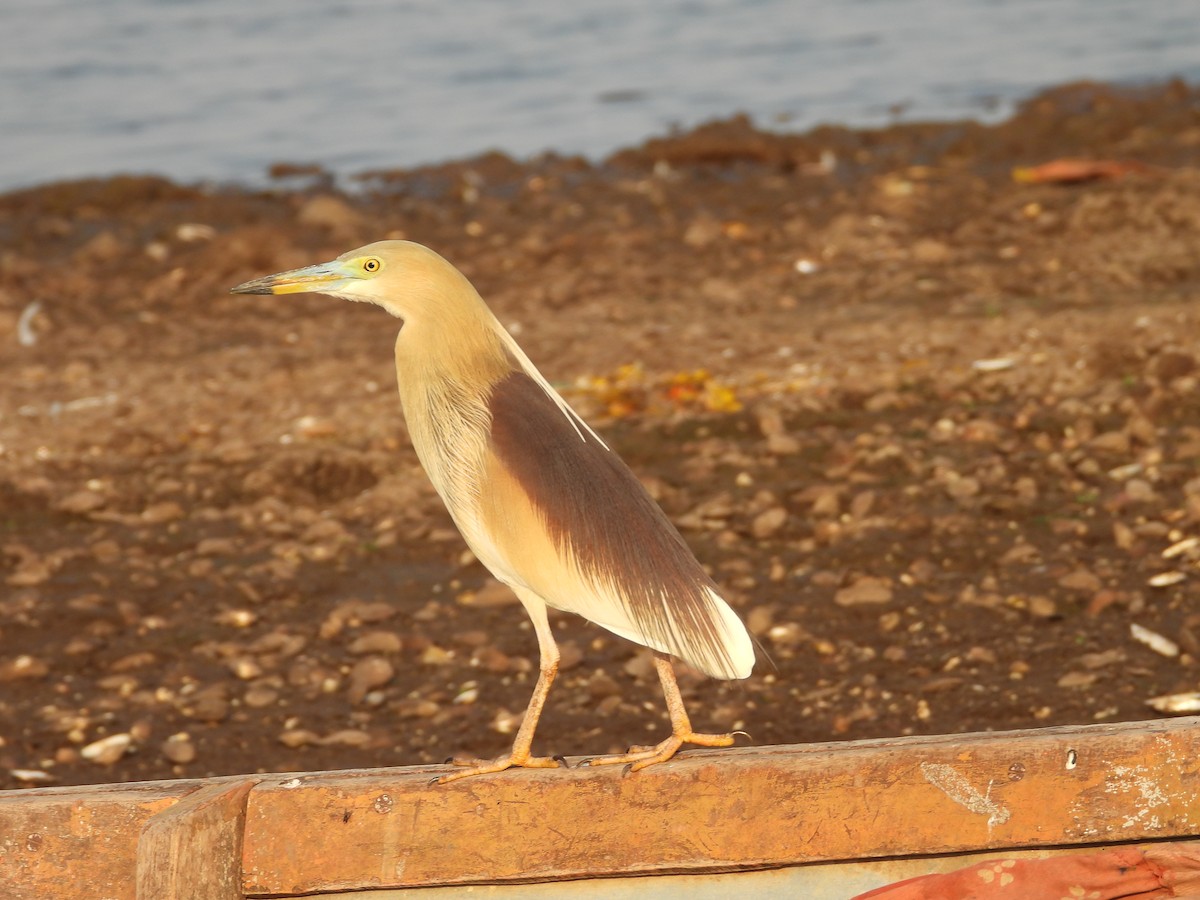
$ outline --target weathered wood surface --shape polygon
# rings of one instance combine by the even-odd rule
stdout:
[[[247,895],[283,896],[338,890],[735,869],[995,849],[1200,837],[1200,718],[1024,731],[687,753],[661,766],[623,777],[619,769],[518,770],[436,786],[428,784],[437,767],[266,776],[245,795],[242,888]],[[135,898],[138,849],[162,851],[154,818],[206,785],[215,787],[192,802],[223,837],[195,860],[225,855],[240,808],[222,792],[243,779],[0,792],[0,881],[14,898]]]
[[[196,780],[71,788],[23,790],[0,793],[0,896],[17,900],[104,898],[130,900],[134,897],[137,848],[143,826],[157,813],[167,809],[202,784]]]
[[[239,900],[243,898],[241,865],[245,824],[246,799],[257,780],[249,779],[240,782],[211,784],[200,788],[149,820],[143,829],[137,849],[136,894],[138,900]]]
[[[606,769],[534,770],[429,786],[433,768],[329,774],[261,784],[249,797],[244,870],[248,895],[336,889],[575,877],[601,873],[673,872],[976,850],[1200,835],[1200,721],[1194,719],[864,742],[695,752],[629,777]]]

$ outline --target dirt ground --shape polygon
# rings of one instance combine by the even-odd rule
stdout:
[[[1086,83],[1047,91],[997,127],[960,123],[772,135],[735,119],[649,142],[598,165],[554,155],[520,164],[497,154],[420,170],[373,173],[340,192],[319,168],[279,165],[275,191],[185,186],[147,177],[61,183],[0,196],[0,781],[6,787],[439,762],[455,752],[494,755],[507,749],[535,678],[536,641],[520,607],[468,554],[410,450],[395,393],[390,347],[398,324],[379,310],[312,295],[245,298],[226,291],[247,278],[321,260],[384,236],[426,242],[465,271],[543,371],[643,478],[762,643],[756,674],[740,683],[681,677],[698,728],[747,730],[757,745],[1154,718],[1148,698],[1200,689],[1200,91],[1175,83],[1128,93]],[[665,734],[664,708],[647,652],[574,617],[556,618],[565,663],[534,746],[568,756],[615,751]],[[1012,170],[1066,157],[1142,163],[1121,176],[1069,183],[1017,181]]]

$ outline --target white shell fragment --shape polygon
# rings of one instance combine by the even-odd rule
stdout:
[[[15,779],[24,783],[31,784],[49,784],[58,780],[55,776],[42,770],[13,768],[9,770],[10,775]]]
[[[979,359],[972,362],[971,366],[975,371],[984,372],[991,372],[1002,371],[1013,368],[1016,364],[1015,359],[1004,357],[1002,358]]]
[[[1155,697],[1146,701],[1147,705],[1159,712],[1174,715],[1186,715],[1200,712],[1200,692],[1186,692]]]
[[[1162,551],[1161,555],[1163,559],[1172,559],[1179,556],[1190,553],[1200,547],[1200,537],[1192,536],[1178,541]]]
[[[1143,472],[1144,468],[1143,463],[1135,462],[1113,468],[1107,472],[1112,479],[1119,481],[1125,481]]]
[[[182,223],[176,230],[176,236],[180,241],[185,242],[207,241],[213,239],[216,235],[216,229],[209,225],[196,223]]]
[[[1177,657],[1181,650],[1175,642],[1160,634],[1135,623],[1131,623],[1130,628],[1131,636],[1137,641],[1143,644],[1155,652],[1167,657]]]
[[[1148,586],[1159,588],[1172,586],[1185,580],[1187,576],[1184,572],[1178,571],[1168,571],[1156,575],[1147,580]]]
[[[27,347],[35,345],[37,341],[37,335],[32,326],[33,320],[41,310],[42,306],[39,301],[31,301],[24,309],[18,319],[16,328],[18,343]]]
[[[119,733],[100,739],[82,748],[80,753],[84,758],[101,765],[109,765],[119,760],[131,746],[132,738],[129,733]]]

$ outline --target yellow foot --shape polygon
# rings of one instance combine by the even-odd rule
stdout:
[[[726,747],[734,745],[735,735],[745,732],[718,734],[689,733],[673,734],[655,746],[649,747],[631,747],[628,753],[593,758],[581,763],[591,766],[628,764],[631,772],[638,771],[645,768],[671,759],[684,743],[708,747]]]
[[[535,768],[553,768],[566,765],[562,757],[534,757],[526,755],[521,756],[511,754],[492,760],[486,760],[470,758],[452,758],[448,763],[464,768],[464,770],[436,777],[429,783],[445,784],[462,778],[498,772],[514,767]]]

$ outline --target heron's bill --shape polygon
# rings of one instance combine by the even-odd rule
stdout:
[[[285,294],[309,292],[321,292],[334,290],[343,285],[350,279],[337,261],[300,268],[262,277],[244,283],[232,288],[231,293],[252,294]]]

